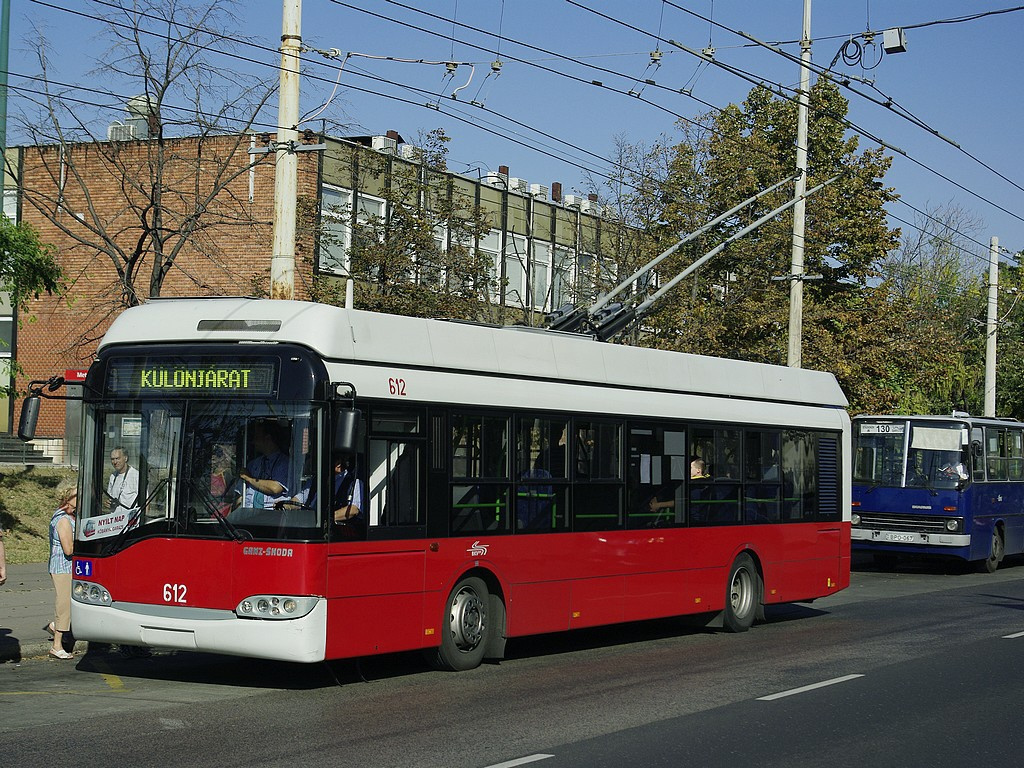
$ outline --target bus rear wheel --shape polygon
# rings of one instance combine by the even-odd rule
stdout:
[[[752,626],[760,599],[760,578],[752,559],[748,554],[744,553],[737,557],[732,566],[728,578],[726,599],[723,617],[723,627],[730,632],[744,632]]]
[[[1001,530],[998,527],[993,529],[992,539],[989,556],[978,563],[980,572],[995,573],[1001,563],[1005,553],[1005,548]]]
[[[463,671],[475,668],[481,663],[488,643],[490,628],[488,618],[488,606],[489,596],[487,586],[481,578],[467,577],[458,582],[449,596],[442,624],[442,640],[435,657],[431,659],[436,668],[452,671]]]

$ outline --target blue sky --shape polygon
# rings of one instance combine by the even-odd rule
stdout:
[[[740,30],[798,56],[803,0],[444,0],[402,4],[380,0],[302,0],[302,38],[309,47],[362,54],[347,60],[336,95],[320,116],[349,126],[352,134],[376,134],[395,129],[408,140],[439,126],[451,136],[450,167],[471,175],[507,164],[512,175],[537,183],[561,182],[566,194],[584,188],[584,168],[596,172],[608,167],[616,136],[647,143],[678,133],[674,123],[744,99],[752,83],[701,61],[667,41],[698,50],[713,47],[715,60],[768,82],[793,88],[799,81],[799,65],[750,43],[730,30]],[[851,121],[909,156],[897,155],[887,179],[910,205],[893,205],[892,214],[912,222],[920,211],[953,203],[981,221],[971,247],[981,262],[992,234],[1012,253],[1024,247],[1024,176],[1019,146],[1021,62],[1018,47],[1024,24],[1024,10],[953,23],[930,23],[1016,7],[1011,3],[934,0],[814,0],[812,16],[813,62],[826,67],[848,39],[869,30],[904,27],[908,51],[880,57],[880,45],[863,48],[861,64],[836,65],[841,72],[873,81],[856,87],[880,100],[890,99],[927,127],[921,127],[847,90]],[[43,28],[55,55],[53,78],[122,93],[130,87],[88,75],[105,46],[100,22],[87,18],[105,10],[97,0],[66,0],[50,3],[13,0],[10,63],[13,102],[22,76],[38,74],[31,26]],[[255,75],[271,76],[281,30],[280,0],[256,0],[241,6],[241,32],[264,46],[245,50]],[[310,53],[301,96],[302,113],[312,112],[329,98],[338,69],[329,60]],[[461,62],[451,78],[443,65],[403,63],[393,59]],[[487,77],[495,58],[502,60],[500,75]],[[123,116],[108,110],[97,118],[106,122]],[[960,150],[933,134],[937,133],[959,144]],[[692,14],[713,18],[719,28]],[[661,52],[655,67],[650,52]]]

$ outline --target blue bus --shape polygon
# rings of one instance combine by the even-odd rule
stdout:
[[[879,564],[891,564],[904,555],[942,555],[973,563],[982,571],[995,572],[1005,555],[1024,552],[1024,422],[974,417],[956,411],[952,416],[860,416],[853,419],[852,432],[854,446],[851,544],[853,551],[872,552]]]

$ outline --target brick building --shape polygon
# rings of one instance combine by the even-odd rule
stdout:
[[[9,166],[17,168],[17,201],[7,200],[7,209],[39,230],[42,240],[55,245],[70,288],[64,297],[42,297],[16,309],[20,322],[12,353],[24,372],[14,384],[22,392],[28,381],[88,368],[105,329],[130,300],[120,270],[132,274],[138,302],[147,300],[155,269],[160,271],[160,296],[253,295],[269,291],[274,183],[274,153],[252,154],[266,139],[248,135],[164,140],[130,140],[10,149]],[[505,167],[478,179],[450,173],[432,174],[428,182],[433,195],[463,195],[486,213],[491,229],[476,238],[473,247],[488,255],[505,288],[495,298],[500,304],[536,313],[561,305],[618,242],[619,227],[600,210],[595,199],[563,194],[557,183],[550,188],[510,177]],[[403,177],[422,172],[421,152],[390,131],[386,136],[323,139],[327,150],[299,153],[298,198],[320,204],[300,208],[296,254],[295,299],[309,299],[314,278],[343,280],[347,274],[347,250],[353,225],[361,216],[388,216],[388,188]],[[59,401],[44,401],[36,442],[58,459],[65,458],[64,437],[76,438],[78,410]],[[140,218],[152,215],[153,188],[162,196],[164,253],[174,252],[173,263],[155,264],[153,243],[140,246]],[[434,236],[443,247],[447,233],[437,229]],[[322,245],[314,232],[331,232]],[[153,184],[155,163],[159,165],[159,180]]]

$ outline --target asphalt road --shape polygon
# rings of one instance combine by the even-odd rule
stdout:
[[[927,564],[910,565],[892,573],[859,567],[850,589],[817,603],[769,608],[768,621],[739,636],[710,632],[674,619],[511,641],[507,660],[466,673],[430,672],[416,654],[303,666],[194,654],[159,654],[146,661],[93,652],[73,664],[41,660],[0,666],[0,753],[6,766],[37,766],[59,763],[180,766],[433,766],[477,768],[533,764],[548,768],[642,765],[931,766],[995,762],[1014,765],[1024,749],[1017,672],[1024,658],[1024,559],[1012,559],[995,575],[962,573]]]

